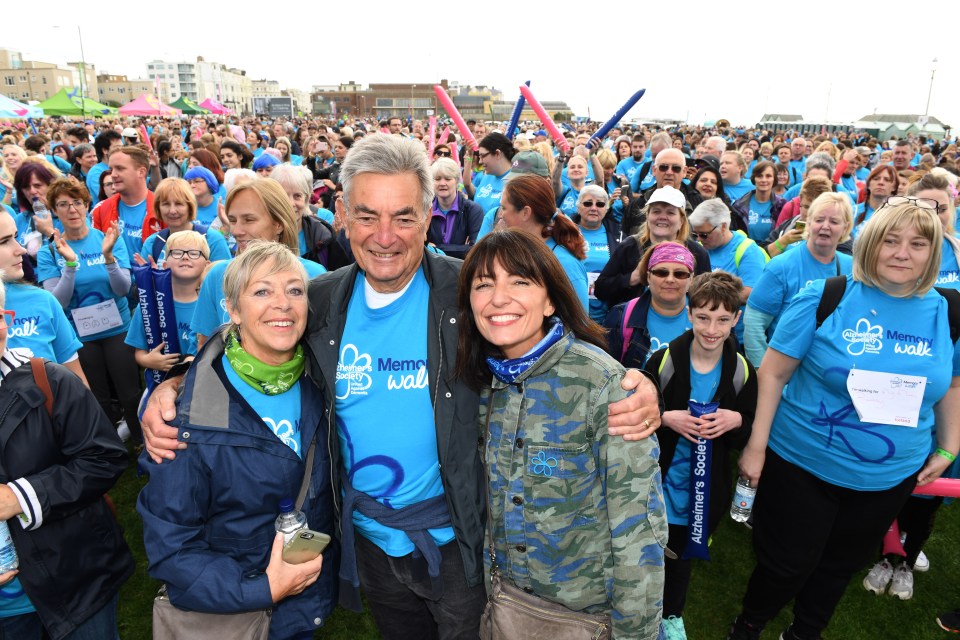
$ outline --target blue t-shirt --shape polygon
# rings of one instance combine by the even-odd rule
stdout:
[[[724,182],[724,191],[730,200],[734,202],[746,194],[756,189],[750,179],[742,178],[739,182],[733,185],[730,185]]]
[[[690,482],[692,451],[692,442],[680,436],[664,482],[664,496],[669,524],[688,526],[690,503]],[[722,366],[722,357],[709,373],[698,373],[690,362],[691,390],[690,399],[701,402],[712,402],[719,383]],[[713,463],[722,463],[721,460]]]
[[[473,181],[475,191],[473,199],[482,209],[486,213],[500,206],[500,201],[505,181],[510,172],[508,171],[499,177],[485,172],[477,174]]]
[[[560,210],[569,217],[573,217],[577,212],[577,201],[579,197],[579,191],[568,185],[567,185],[561,194],[557,199],[557,205]]]
[[[768,336],[772,336],[782,313],[792,298],[811,282],[839,275],[848,275],[852,273],[852,256],[837,252],[833,261],[827,264],[822,263],[814,258],[805,242],[798,242],[791,245],[794,249],[783,253],[771,259],[754,287],[747,302],[747,306],[774,317],[773,321],[768,330]]]
[[[180,353],[184,355],[197,355],[197,344],[196,333],[191,330],[190,325],[196,306],[197,300],[189,302],[174,301],[174,312],[177,324],[178,336],[180,343]],[[146,338],[142,315],[139,306],[133,316],[125,342],[136,349],[149,350]]]
[[[762,203],[757,201],[755,196],[750,198],[749,204],[748,223],[749,237],[757,242],[764,242],[769,235],[774,222],[771,217],[772,205],[772,199]]]
[[[225,271],[231,261],[225,260],[211,266],[203,281],[190,325],[191,330],[196,334],[210,337],[223,324],[230,322],[223,290],[223,280]],[[301,258],[300,260],[307,272],[308,280],[327,271],[322,265]]]
[[[587,246],[585,265],[588,282],[589,312],[592,319],[602,324],[608,310],[607,304],[596,298],[593,291],[594,283],[602,270],[609,260],[610,252],[606,229],[602,226],[595,230],[588,230],[581,226],[579,227]]]
[[[338,434],[345,469],[353,486],[394,508],[407,506],[442,494],[435,421],[429,386],[427,355],[427,320],[430,290],[421,268],[400,296],[384,307],[373,309],[367,304],[364,275],[358,272],[347,313],[336,377],[336,410]],[[353,521],[358,530],[391,556],[398,557],[412,552],[415,547],[404,532],[383,526],[354,510]],[[446,527],[429,531],[439,546],[454,539],[453,528]]]
[[[960,348],[950,342],[947,301],[933,289],[922,297],[896,298],[848,278],[846,292],[835,311],[815,330],[816,309],[823,293],[824,281],[816,281],[801,291],[788,306],[769,346],[800,362],[783,394],[770,432],[769,446],[780,456],[823,480],[839,486],[864,491],[878,491],[891,488],[919,470],[929,454],[934,424],[934,405],[946,394],[953,376],[960,375]],[[847,389],[847,377],[852,369],[926,377],[917,428],[860,422]]]
[[[206,238],[210,252],[209,259],[212,263],[222,260],[229,260],[232,256],[229,248],[223,234],[214,229],[208,229],[204,236]],[[154,233],[145,240],[141,249],[140,254],[145,260],[149,261],[149,256],[152,256],[155,243],[160,241],[158,233]],[[164,245],[159,251],[159,258],[157,261],[158,268],[165,268],[166,260],[166,248]]]
[[[653,353],[668,346],[669,342],[678,337],[692,327],[686,306],[679,314],[672,316],[665,316],[655,311],[651,304],[647,316],[647,327],[650,337],[650,348],[645,359],[644,364]]]
[[[639,174],[645,160],[637,161],[631,156],[620,161],[616,166],[615,173],[624,176],[629,180],[632,190],[636,193],[640,191]],[[648,174],[653,172],[648,171]]]
[[[235,372],[224,353],[221,360],[228,381],[243,397],[268,428],[285,444],[302,458],[300,418],[301,414],[301,385],[299,380],[286,392],[274,395],[266,395],[245,382]]]
[[[610,215],[619,223],[621,222],[623,213],[623,202],[619,199],[613,199],[613,194],[616,189],[620,188],[620,183],[612,179],[606,184],[606,190],[609,197],[612,201],[612,205],[608,210],[608,215]]]
[[[126,246],[127,254],[131,256],[141,252],[143,243],[142,234],[144,221],[146,214],[146,199],[137,205],[127,206],[121,199],[118,203],[118,227],[122,238]]]
[[[478,240],[493,231],[496,221],[496,215],[499,209],[497,206],[484,214],[483,220],[477,236]]]
[[[76,328],[72,314],[73,310],[113,300],[119,314],[121,325],[79,338],[83,342],[92,341],[126,332],[130,319],[130,312],[126,294],[116,295],[111,288],[102,250],[103,232],[96,229],[89,229],[86,237],[78,241],[67,240],[68,245],[76,252],[78,265],[75,276],[74,290],[69,306],[65,309],[70,324]],[[38,282],[42,283],[48,279],[61,277],[66,261],[58,254],[54,257],[49,250],[38,251],[38,265],[37,270]],[[125,243],[118,238],[114,246],[113,255],[118,268],[130,270],[130,262]]]
[[[218,210],[218,206],[221,200],[225,201],[225,196],[222,200],[219,193],[214,195],[210,204],[202,207],[198,204],[195,220],[201,224],[208,226],[217,218]]]
[[[712,271],[722,270],[740,277],[744,287],[754,287],[758,281],[764,269],[766,262],[766,255],[764,251],[744,234],[736,232],[731,239],[724,246],[708,250]],[[735,328],[737,340],[743,344],[743,319],[742,314]],[[746,247],[737,266],[736,257],[737,248],[744,242],[750,242],[750,246]]]
[[[960,269],[954,248],[950,241],[945,237],[943,241],[941,263],[936,286],[956,289],[960,289]]]
[[[22,212],[18,212],[12,215],[17,229],[17,239],[18,243],[25,247],[27,234],[35,230],[31,224],[31,218]],[[64,229],[61,221],[57,217],[53,217],[52,221],[54,228],[63,233]],[[43,250],[48,250],[45,245],[49,244],[48,238],[44,237],[42,241]],[[89,220],[88,221],[88,227],[90,227]]]
[[[110,168],[105,162],[99,162],[91,168],[86,177],[86,185],[92,202],[97,203],[99,198],[100,182],[100,175]]]
[[[77,337],[60,304],[50,292],[28,284],[9,283],[5,285],[6,291],[6,309],[15,312],[15,320],[9,324],[7,335],[7,347],[12,348],[29,348],[35,357],[44,358],[62,364],[72,358],[83,345]]]
[[[565,247],[556,243],[551,237],[546,240],[547,246],[554,254],[560,262],[585,310],[589,312],[588,280],[586,267],[584,261],[578,259]]]
[[[0,618],[6,618],[33,612],[35,609],[28,597],[25,593],[18,578],[15,577],[12,581],[0,587]]]

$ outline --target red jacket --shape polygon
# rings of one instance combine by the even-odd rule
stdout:
[[[106,232],[112,222],[119,220],[119,211],[120,193],[114,195],[100,203],[93,212],[93,225],[96,229]],[[156,219],[153,214],[154,206],[154,193],[148,189],[146,199],[146,212],[142,227],[142,240],[144,241],[151,235],[166,227],[166,225]]]

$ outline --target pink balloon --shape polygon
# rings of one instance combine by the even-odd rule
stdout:
[[[460,131],[462,137],[469,147],[474,151],[479,150],[479,145],[463,118],[442,86],[435,85],[434,90],[439,102],[442,104]]]
[[[570,153],[570,145],[550,116],[532,93],[529,87],[525,85],[520,85],[520,90],[527,102],[540,119],[542,123],[554,141],[555,145],[566,153]]]

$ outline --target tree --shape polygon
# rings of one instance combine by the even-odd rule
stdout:
[[[562,122],[573,121],[574,115],[572,112],[560,111],[554,114],[553,118],[555,122]]]

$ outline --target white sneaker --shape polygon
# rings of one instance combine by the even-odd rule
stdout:
[[[919,572],[925,572],[929,570],[930,566],[930,562],[927,556],[921,551],[914,565],[913,570]]]
[[[888,591],[889,595],[896,597],[902,600],[908,600],[912,598],[914,582],[912,571],[904,561],[895,569]]]
[[[118,435],[123,442],[128,441],[131,435],[131,433],[127,423],[125,419],[121,419],[121,421],[117,423],[116,427]]]
[[[662,621],[663,637],[667,640],[687,640],[687,638],[683,621],[681,617],[672,616],[670,617],[664,617]]]
[[[873,567],[863,580],[863,585],[866,590],[881,596],[886,590],[893,576],[893,568],[885,558],[877,563]]]

